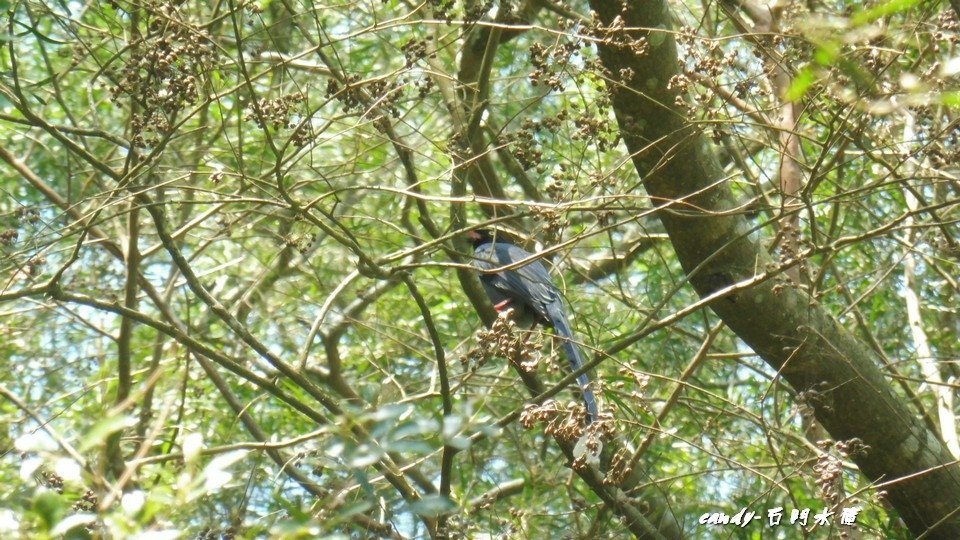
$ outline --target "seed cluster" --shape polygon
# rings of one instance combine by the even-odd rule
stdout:
[[[64,482],[63,478],[54,472],[42,469],[37,473],[38,477],[37,480],[45,487],[59,494],[64,494]]]
[[[618,486],[623,484],[629,477],[632,472],[632,468],[630,467],[631,455],[624,448],[620,448],[612,457],[609,468],[602,482],[606,485]]]
[[[344,112],[357,111],[362,111],[362,104],[364,99],[359,84],[362,78],[357,74],[347,74],[343,85],[336,78],[331,78],[327,80],[326,96],[329,99],[336,99],[342,103]]]
[[[7,246],[12,245],[16,242],[19,236],[19,232],[15,229],[6,229],[0,232],[0,244],[7,245]]]
[[[960,160],[960,126],[952,123],[946,127],[950,131],[944,132],[944,127],[938,117],[941,113],[938,106],[924,105],[917,105],[909,108],[915,117],[918,140],[930,141],[920,148],[919,152],[929,158],[929,164],[938,169],[951,168]],[[921,78],[934,84],[937,91],[945,91],[949,84],[956,84],[957,78],[947,79],[937,76],[933,73],[926,73]],[[904,159],[911,157],[905,154]]]
[[[556,208],[537,206],[530,207],[531,216],[536,220],[545,240],[551,243],[560,238],[563,229],[567,222],[564,213]]]
[[[580,53],[583,42],[579,41],[561,43],[551,48],[539,43],[532,44],[529,49],[530,59],[533,70],[529,76],[532,86],[543,86],[555,91],[562,91],[564,87],[564,78],[563,71],[573,56]]]
[[[99,503],[98,495],[93,490],[86,490],[83,496],[75,502],[72,508],[74,512],[88,512],[95,511]]]
[[[285,95],[274,99],[259,98],[247,111],[245,115],[245,120],[253,120],[260,129],[265,129],[265,124],[275,130],[284,129],[295,129],[290,138],[291,143],[299,148],[309,144],[313,139],[313,128],[309,121],[301,123],[295,120],[297,109],[302,107],[302,104],[306,102],[306,95],[299,93]]]
[[[453,20],[453,14],[452,12],[455,6],[454,0],[429,0],[428,3],[432,9],[434,17],[449,23]]]
[[[41,216],[38,208],[26,206],[20,206],[12,213],[13,223],[11,227],[0,230],[0,245],[5,245],[9,246],[15,244],[19,238],[21,229],[26,228],[31,225],[35,225],[41,221]]]
[[[406,60],[406,67],[409,68],[413,66],[422,60],[436,57],[436,53],[430,54],[428,51],[428,45],[426,40],[420,39],[411,39],[402,45],[400,49]]]
[[[556,400],[550,399],[540,404],[527,404],[520,416],[520,422],[524,429],[532,429],[538,424],[545,424],[544,433],[555,437],[562,442],[571,443],[576,442],[584,433],[585,427],[586,410],[579,402],[563,404]]]
[[[804,239],[802,233],[796,225],[789,219],[781,220],[781,233],[784,237],[780,245],[778,258],[781,265],[784,265],[793,260],[798,260],[798,267],[801,274],[807,273],[807,263],[806,258],[802,256],[801,250],[808,244],[808,240]]]
[[[603,430],[596,428],[602,427],[607,423],[593,424],[587,426],[583,433],[583,442],[585,451],[574,459],[571,466],[575,470],[583,470],[590,464],[590,457],[600,455],[602,448],[602,440]]]
[[[413,83],[418,92],[418,98],[422,100],[432,93],[436,85],[435,81],[432,77],[426,76],[418,79]]]
[[[530,372],[535,371],[541,356],[539,352],[541,341],[536,335],[521,331],[514,320],[514,310],[510,309],[500,313],[497,318],[488,330],[482,330],[477,333],[478,348],[472,350],[461,360],[476,369],[483,365],[491,359],[496,358],[505,358],[525,371]]]
[[[484,499],[470,512],[452,513],[437,530],[437,537],[453,539],[478,538],[494,538],[498,540],[516,538],[523,536],[517,525],[522,519],[525,523],[527,511],[521,508],[513,507],[507,507],[508,513],[501,517],[494,511],[482,521],[477,519],[478,510],[486,510],[493,507],[500,497],[491,495],[489,499]],[[497,531],[497,536],[490,536],[488,526]]]
[[[42,219],[40,209],[30,206],[18,206],[11,215],[1,216],[0,225],[0,246],[14,246],[21,238],[21,234],[30,239],[37,231],[36,225],[40,223]],[[27,279],[36,277],[40,275],[47,260],[40,252],[32,250],[25,250],[18,252],[4,253],[18,270],[13,273],[19,279]]]
[[[206,31],[188,24],[177,19],[177,8],[170,3],[160,3],[157,7],[156,20],[149,25],[150,34],[130,46],[123,66],[110,74],[116,83],[110,89],[111,101],[118,104],[123,97],[130,97],[137,106],[131,120],[132,142],[136,147],[154,146],[169,129],[172,118],[186,105],[197,103],[200,97],[204,78],[216,61],[217,54]]]
[[[258,127],[264,128],[264,122],[276,129],[283,127],[292,127],[289,123],[289,118],[291,109],[305,101],[305,96],[301,93],[295,93],[286,95],[273,99],[260,98],[253,104],[253,108],[247,112],[245,119],[255,121]]]
[[[681,27],[677,35],[677,43],[686,61],[683,73],[672,76],[667,87],[675,93],[674,104],[678,107],[684,109],[691,118],[699,117],[711,121],[713,140],[718,143],[724,132],[719,126],[724,125],[722,107],[712,106],[713,92],[708,88],[692,85],[689,74],[696,74],[711,80],[721,80],[723,75],[733,70],[737,55],[737,50],[725,51],[719,41],[709,40],[705,42],[693,28]],[[733,83],[733,94],[742,99],[769,96],[766,87],[759,85],[755,79],[746,79]],[[778,36],[771,38],[770,48],[782,49],[782,39]],[[755,56],[762,56],[761,52],[754,50]]]
[[[932,36],[936,41],[946,42],[946,44],[954,46],[960,44],[960,21],[958,21],[957,14],[954,10],[950,9],[941,12],[936,23]]]
[[[571,136],[572,140],[579,141],[592,142],[600,152],[607,152],[618,144],[620,137],[619,131],[611,121],[607,113],[608,109],[605,105],[606,94],[595,103],[597,110],[596,114],[589,114],[575,115],[573,119],[575,130]]]
[[[494,0],[488,0],[484,2],[463,2],[465,10],[464,17],[465,23],[472,24],[478,21],[492,9],[494,4]],[[512,7],[509,2],[503,2],[501,5],[501,9],[506,9]],[[474,4],[472,6],[468,4]]]
[[[812,467],[817,476],[815,481],[820,490],[820,494],[822,499],[832,505],[839,504],[842,500],[844,495],[843,490],[843,464],[840,458],[829,451],[833,445],[833,441],[825,440],[827,441],[819,441],[818,445],[824,451],[818,456],[817,463]]]
[[[333,78],[328,79],[326,93],[327,99],[336,99],[341,102],[343,111],[349,113],[361,113],[367,115],[378,113],[388,115],[394,118],[400,118],[400,111],[397,105],[407,83],[406,79],[398,78],[391,81],[380,79],[369,81],[362,81],[358,74],[346,75],[344,85]]]
[[[856,438],[852,438],[852,439],[837,441],[834,446],[843,456],[851,458],[862,457],[869,452],[870,447],[864,443],[862,439]]]
[[[637,57],[649,53],[649,42],[645,36],[633,37],[627,27],[623,17],[619,15],[615,16],[609,25],[604,25],[596,12],[591,12],[591,20],[584,30],[584,34],[593,38],[607,47],[619,48],[630,52]]]
[[[528,170],[540,164],[543,157],[543,151],[539,143],[536,138],[535,130],[526,128],[529,120],[524,122],[525,127],[515,132],[509,134],[504,138],[508,142],[511,153],[524,170]]]

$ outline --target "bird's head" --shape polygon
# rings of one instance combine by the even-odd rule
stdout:
[[[470,240],[475,248],[483,244],[492,242],[494,238],[493,232],[488,229],[478,229],[469,231],[466,235]]]

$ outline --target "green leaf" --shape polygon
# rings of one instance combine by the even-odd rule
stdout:
[[[816,82],[817,78],[816,74],[812,68],[808,66],[800,71],[794,79],[790,87],[786,93],[786,99],[790,101],[795,101],[801,99],[812,85]]]
[[[412,511],[421,516],[428,517],[435,517],[456,509],[456,505],[449,499],[440,495],[428,495],[417,501],[411,503],[410,507]]]
[[[67,502],[64,496],[52,491],[42,491],[34,498],[32,509],[37,516],[39,516],[46,529],[51,529],[61,520],[67,509]]]
[[[90,525],[96,522],[96,515],[88,513],[79,513],[68,516],[63,519],[52,529],[51,534],[55,536],[65,536],[68,538],[82,538],[89,537],[89,533],[86,533],[85,526]]]
[[[883,17],[906,11],[911,8],[919,2],[919,0],[892,0],[856,14],[851,18],[851,23],[856,26],[860,26],[874,21]]]
[[[940,102],[944,105],[950,107],[960,107],[960,91],[951,91],[947,92],[943,92],[940,96]]]
[[[816,51],[814,52],[813,59],[817,64],[824,66],[832,65],[841,52],[840,47],[838,42],[829,40],[822,43],[820,43]]]
[[[111,434],[135,425],[136,421],[133,417],[122,415],[110,416],[98,422],[86,433],[78,447],[80,452],[84,452],[99,445]]]

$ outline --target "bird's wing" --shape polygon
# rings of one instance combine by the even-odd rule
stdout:
[[[559,291],[552,283],[549,273],[541,261],[535,260],[521,267],[494,273],[482,274],[481,279],[485,284],[494,288],[511,298],[527,305],[545,319],[549,320],[546,306],[560,299]],[[479,246],[475,251],[476,258],[473,265],[483,270],[491,270],[510,265],[529,258],[532,254],[515,245],[503,243],[489,243]]]

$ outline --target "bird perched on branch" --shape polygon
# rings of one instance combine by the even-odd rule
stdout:
[[[576,344],[559,290],[552,282],[549,273],[541,261],[532,258],[533,254],[501,238],[495,239],[490,230],[481,229],[467,233],[474,247],[473,265],[480,270],[488,271],[510,266],[522,261],[528,261],[517,267],[495,272],[485,272],[480,275],[481,283],[498,313],[512,308],[535,315],[536,320],[553,328],[555,334],[560,338],[572,370],[576,371],[586,363],[582,353]],[[577,377],[586,408],[588,425],[598,418],[597,400],[589,386],[589,378],[585,373]]]

